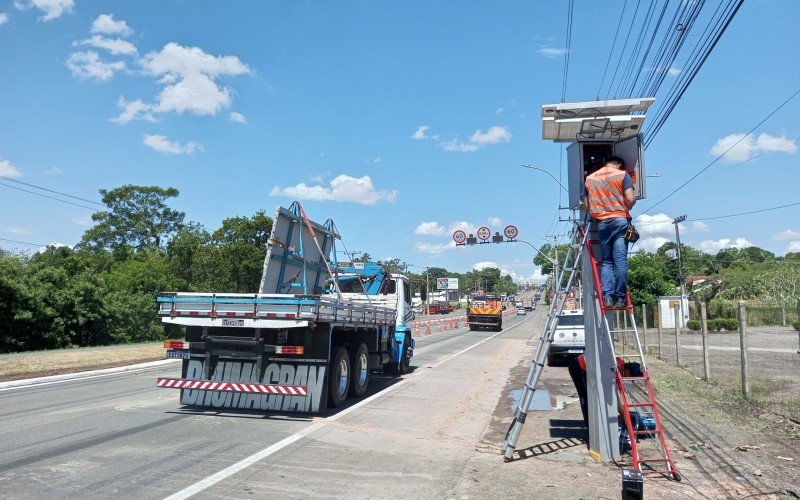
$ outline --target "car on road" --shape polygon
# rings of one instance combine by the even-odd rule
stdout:
[[[523,307],[522,308],[521,306],[516,308],[516,314],[519,315],[525,315],[527,314],[527,310]]]
[[[583,309],[574,309],[570,310],[563,310],[559,318],[553,334],[553,338],[548,356],[548,365],[553,366],[558,359],[568,359],[579,355],[583,353],[585,349],[585,338],[584,315]]]

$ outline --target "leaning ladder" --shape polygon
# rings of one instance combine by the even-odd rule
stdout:
[[[605,338],[615,360],[620,359],[627,362],[633,359],[640,363],[641,375],[626,377],[615,361],[613,368],[620,400],[623,407],[623,416],[630,441],[632,468],[642,474],[662,474],[679,481],[681,477],[672,459],[666,442],[664,430],[649,371],[647,370],[643,351],[635,321],[633,305],[628,293],[626,299],[626,306],[622,308],[606,308],[602,296],[602,292],[598,263],[592,247],[596,240],[587,240],[586,246],[591,264],[593,277],[593,301],[596,313],[596,318],[600,319],[599,325],[606,334]],[[632,336],[634,353],[621,352],[618,356],[614,348],[615,340],[628,334]],[[630,328],[611,328],[608,319],[609,313],[621,310],[627,317],[627,322]],[[633,427],[632,409],[640,413],[640,420],[649,419],[654,426],[651,430],[648,425],[643,431]],[[653,456],[642,457],[641,454],[645,446]]]
[[[546,321],[538,342],[533,362],[531,366],[519,400],[513,414],[512,421],[506,434],[502,450],[505,461],[510,461],[529,409],[541,374],[548,356],[554,333],[568,295],[572,288],[581,265],[581,260],[586,244],[588,232],[584,230],[586,223],[576,221],[573,226],[569,246],[565,260],[565,266],[560,274],[555,277],[554,296],[551,302]]]

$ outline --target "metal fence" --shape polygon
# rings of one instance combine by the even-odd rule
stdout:
[[[646,353],[689,371],[697,377],[707,381],[720,389],[727,396],[746,399],[766,409],[795,420],[800,420],[800,333],[793,325],[796,320],[796,310],[792,316],[786,309],[787,326],[781,325],[783,312],[778,308],[769,308],[756,304],[747,304],[740,302],[737,308],[736,322],[728,325],[732,330],[712,331],[701,328],[698,332],[685,328],[660,328],[655,310],[644,310],[639,306],[636,316],[642,343]],[[633,339],[628,335],[617,339],[618,348],[630,351]],[[642,312],[647,315],[645,329],[642,324]],[[702,314],[690,316],[700,321]],[[750,317],[759,326],[751,326]],[[778,324],[764,325],[764,321]]]

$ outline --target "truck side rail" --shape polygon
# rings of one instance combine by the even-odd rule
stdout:
[[[395,309],[371,304],[353,297],[340,299],[332,295],[252,294],[169,292],[160,294],[157,298],[159,316],[164,317],[236,318],[309,320],[310,321],[385,326],[395,324]]]

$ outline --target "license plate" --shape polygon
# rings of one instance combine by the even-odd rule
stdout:
[[[222,322],[222,326],[244,326],[244,320],[242,319],[224,319],[223,317]]]
[[[182,359],[190,359],[190,351],[186,350],[168,350],[167,353],[167,358]]]

